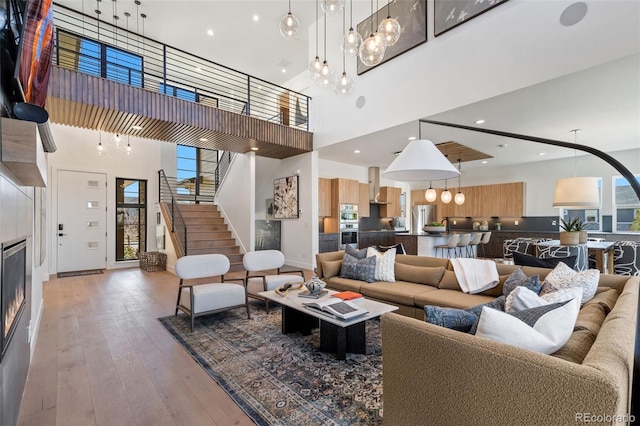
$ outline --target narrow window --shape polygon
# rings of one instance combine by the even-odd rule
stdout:
[[[116,261],[134,260],[139,258],[139,253],[146,251],[147,184],[147,180],[141,180],[121,178],[116,178]]]

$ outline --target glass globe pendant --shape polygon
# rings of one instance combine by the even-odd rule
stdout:
[[[382,35],[384,46],[391,46],[396,44],[400,37],[402,32],[402,28],[397,20],[391,17],[390,10],[390,1],[388,1],[387,6],[387,18],[381,22],[378,28],[378,32]]]
[[[351,27],[348,32],[344,35],[342,44],[341,45],[341,49],[343,53],[349,56],[356,56],[362,43],[362,36],[356,31]]]
[[[322,0],[320,4],[322,9],[324,13],[330,15],[334,15],[338,12],[342,10],[344,6],[344,1],[342,0]]]
[[[452,196],[451,192],[447,189],[447,182],[445,179],[445,188],[443,192],[441,194],[441,201],[446,204],[450,203],[451,202],[453,197]]]
[[[339,95],[347,95],[351,93],[353,89],[353,79],[346,74],[344,71],[341,76],[337,80],[335,86],[335,93]]]
[[[436,190],[432,188],[432,184],[430,180],[430,184],[429,189],[428,188],[425,192],[425,200],[428,202],[435,202],[437,198],[437,194]]]
[[[367,66],[372,66],[376,65],[380,63],[384,57],[385,49],[385,45],[377,40],[375,35],[371,34],[367,39],[363,41],[360,47],[359,52],[359,57],[363,64]]]
[[[330,66],[326,60],[323,63],[317,79],[316,78],[316,83],[320,88],[327,89],[333,87],[335,80],[335,70]]]
[[[315,81],[320,78],[320,74],[323,64],[323,63],[317,55],[314,60],[311,61],[308,71],[311,78]]]
[[[295,16],[289,11],[281,20],[279,25],[281,34],[285,39],[289,40],[293,40],[297,39],[299,34],[300,28],[300,23],[297,17]]]

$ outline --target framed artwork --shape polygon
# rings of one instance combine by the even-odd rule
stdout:
[[[427,41],[427,20],[426,16],[427,4],[426,0],[394,0],[389,3],[389,12],[386,5],[368,18],[358,24],[357,29],[358,33],[365,39],[372,33],[372,23],[375,30],[380,22],[382,22],[388,16],[395,18],[399,23],[402,29],[402,33],[399,40],[395,45],[387,47],[382,62],[376,66],[386,62],[395,57]],[[358,57],[357,62],[357,74],[360,75],[369,70],[376,67],[374,66],[369,67],[363,64]]]
[[[508,0],[434,0],[434,22],[435,36],[438,36],[476,17],[498,5]]]
[[[276,220],[256,220],[255,233],[255,250],[281,250],[281,222]]]
[[[265,204],[265,216],[266,220],[271,220],[275,219],[274,212],[274,200],[275,199],[271,198],[270,199],[266,199]]]
[[[299,191],[298,180],[299,176],[295,175],[293,176],[285,177],[274,180],[274,188],[273,211],[274,219],[295,219],[299,218]]]

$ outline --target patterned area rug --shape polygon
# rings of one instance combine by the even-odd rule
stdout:
[[[78,276],[90,275],[103,274],[103,270],[99,269],[98,269],[93,270],[73,271],[66,272],[63,272],[57,273],[57,278],[73,277]]]
[[[163,317],[159,320],[182,346],[258,425],[382,425],[382,366],[380,326],[378,319],[366,322],[367,355],[347,354],[347,360],[339,361],[331,354],[319,352],[319,333],[317,329],[309,336],[294,333],[285,335],[281,334],[281,313],[277,306],[267,314],[263,306],[252,305],[250,320],[246,318],[246,311],[242,309],[196,318],[194,333],[190,333],[190,322],[185,315]]]

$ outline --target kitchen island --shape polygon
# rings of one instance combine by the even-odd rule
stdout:
[[[417,233],[396,234],[396,243],[402,243],[407,254],[423,256],[437,257],[435,246],[447,244],[451,235],[456,234],[461,234],[461,232],[446,232],[444,233],[432,234],[421,231]],[[444,257],[446,257],[446,249]],[[440,257],[444,256],[441,253]],[[474,253],[476,248],[474,246]]]

